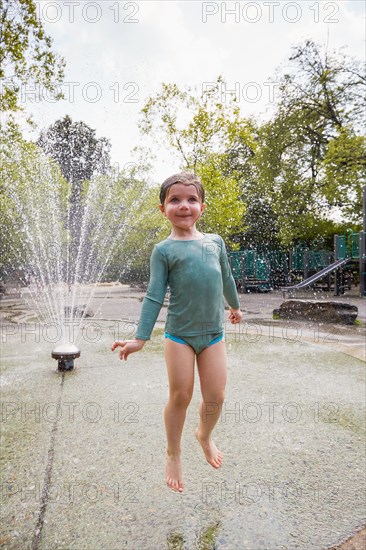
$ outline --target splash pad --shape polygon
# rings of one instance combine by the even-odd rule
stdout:
[[[318,333],[307,341],[304,331],[298,339],[294,325],[274,330],[254,325],[238,338],[236,334],[227,334],[229,378],[224,408],[217,426],[215,440],[224,453],[224,465],[216,472],[206,462],[193,434],[197,422],[200,397],[197,381],[188,414],[182,444],[186,489],[183,495],[172,493],[164,484],[165,434],[161,415],[169,392],[163,357],[163,327],[157,328],[149,345],[122,364],[109,350],[115,334],[115,311],[121,301],[134,310],[133,318],[137,319],[140,306],[139,296],[126,289],[113,288],[113,300],[103,300],[110,290],[98,288],[90,305],[95,311],[102,300],[101,338],[93,343],[84,341],[78,368],[68,374],[50,369],[44,343],[38,344],[33,337],[22,344],[18,335],[11,336],[4,347],[3,402],[4,437],[7,442],[3,455],[4,464],[3,497],[4,536],[9,548],[32,545],[36,548],[114,548],[118,545],[132,548],[214,548],[225,550],[330,548],[346,539],[364,524],[364,402],[365,364],[332,348],[348,340],[343,334]],[[128,326],[120,319],[120,338],[128,338]]]

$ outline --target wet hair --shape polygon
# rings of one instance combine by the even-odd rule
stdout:
[[[174,184],[179,183],[185,185],[193,185],[196,189],[198,194],[201,199],[202,203],[204,202],[205,192],[199,177],[197,175],[185,172],[181,172],[173,175],[168,178],[162,183],[159,196],[161,204],[164,204],[167,195],[169,190]]]

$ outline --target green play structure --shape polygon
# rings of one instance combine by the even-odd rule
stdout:
[[[267,292],[275,288],[279,288],[288,293],[295,293],[297,289],[302,289],[316,286],[321,289],[328,290],[334,289],[336,295],[342,294],[346,288],[350,288],[353,282],[360,285],[360,295],[365,297],[365,231],[355,232],[348,230],[346,234],[334,236],[334,250],[312,250],[304,245],[299,245],[291,251],[270,250],[262,253],[255,250],[244,250],[229,253],[229,259],[234,278],[238,288],[243,292],[255,291],[260,292]]]
[[[244,292],[256,291],[261,292],[267,292],[275,288],[281,288],[286,296],[294,295],[299,289],[316,288],[327,290],[334,289],[336,295],[342,294],[346,288],[351,288],[352,284],[359,284],[360,297],[366,296],[366,185],[363,189],[363,230],[358,233],[349,228],[344,235],[334,235],[334,251],[313,249],[304,245],[299,245],[290,251],[272,250],[261,252],[254,250],[243,250],[228,253],[231,267],[238,289]]]

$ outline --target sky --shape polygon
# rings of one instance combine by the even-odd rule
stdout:
[[[236,94],[243,116],[265,117],[270,112],[276,98],[276,69],[286,70],[291,47],[309,38],[333,50],[341,49],[349,55],[365,61],[365,2],[361,0],[244,1],[240,2],[163,1],[148,0],[132,2],[103,0],[95,1],[42,0],[36,3],[38,13],[42,20],[46,31],[53,40],[53,49],[66,59],[65,79],[62,89],[66,99],[56,102],[41,90],[25,86],[22,90],[22,101],[27,113],[32,114],[37,128],[26,137],[37,139],[40,130],[68,114],[75,121],[81,120],[97,131],[95,136],[108,138],[112,143],[111,160],[121,168],[136,160],[131,151],[134,146],[151,147],[155,158],[151,175],[153,182],[160,183],[171,174],[179,171],[179,160],[165,141],[148,139],[139,132],[138,123],[141,118],[140,112],[148,98],[159,91],[162,83],[176,83],[181,89],[196,88],[200,93],[222,74],[228,86],[221,90],[223,99],[230,98],[230,90]]]

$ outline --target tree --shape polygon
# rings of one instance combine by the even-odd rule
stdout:
[[[180,90],[176,84],[167,84],[163,83],[161,91],[154,97],[149,98],[142,110],[142,119],[139,126],[143,134],[163,135],[175,153],[179,155],[183,168],[195,172],[198,163],[202,163],[208,154],[221,151],[225,144],[230,144],[232,125],[239,120],[239,107],[232,102],[227,104],[220,102],[216,94],[223,79],[218,77],[216,83],[205,94],[191,93],[191,90],[185,91]]]
[[[343,127],[335,137],[329,142],[323,162],[324,172],[325,170],[324,180],[327,191],[327,199],[329,204],[337,206],[345,219],[356,225],[360,225],[361,230],[362,202],[362,192],[363,188],[366,184],[366,141],[363,136],[355,135],[351,128]]]
[[[151,187],[144,179],[133,176],[127,178],[121,175],[116,182],[114,188],[114,200],[120,207],[121,212],[120,219],[120,225],[123,229],[115,243],[115,248],[108,272],[109,278],[138,283],[148,280],[149,268],[149,260],[154,244],[168,236],[170,229],[169,223],[162,215],[158,208],[159,196],[159,187],[155,186]]]
[[[204,212],[197,225],[200,230],[204,232],[220,234],[226,243],[233,249],[238,248],[238,245],[232,236],[245,230],[245,226],[243,222],[243,218],[245,211],[245,207],[244,203],[241,199],[241,188],[237,181],[232,177],[223,174],[221,156],[217,154],[212,154],[206,157],[205,162],[197,166],[197,174],[199,175],[205,189],[205,201],[207,208]]]
[[[90,180],[93,175],[107,174],[110,168],[110,141],[105,138],[96,139],[96,131],[83,122],[74,122],[67,114],[63,119],[57,121],[46,130],[42,132],[37,144],[43,149],[45,153],[59,164],[62,174],[70,184],[70,204],[68,225],[71,229],[73,246],[78,247],[80,236],[80,219],[83,213],[83,182]]]
[[[272,119],[256,128],[256,147],[248,147],[245,141],[239,139],[239,144],[227,158],[227,172],[240,176],[241,170],[248,174],[242,187],[251,205],[258,204],[258,217],[247,205],[247,213],[252,220],[246,219],[250,226],[250,233],[264,225],[259,217],[260,213],[265,214],[259,205],[258,200],[265,206],[280,245],[289,246],[301,240],[312,241],[322,235],[326,237],[337,231],[333,213],[340,210],[349,224],[356,224],[361,222],[361,200],[362,188],[365,183],[365,138],[359,134],[364,95],[365,80],[359,63],[338,52],[329,53],[309,40],[295,47],[290,58],[290,69],[280,79],[280,95],[275,114]],[[266,239],[270,243],[268,231]]]
[[[334,136],[336,129],[351,125],[357,133],[364,127],[364,114],[366,103],[365,89],[366,83],[365,69],[359,61],[348,56],[339,50],[331,52],[310,40],[306,40],[303,44],[293,47],[292,52],[289,58],[291,70],[283,75],[280,82],[280,102],[279,106],[284,108],[288,114],[302,110],[304,119],[308,122],[309,127],[322,143],[322,138],[329,139]]]
[[[0,16],[1,20],[0,33],[0,78],[2,82],[0,98],[0,108],[5,111],[16,111],[21,109],[19,102],[19,94],[22,85],[30,84],[33,88],[35,84],[41,85],[58,99],[63,96],[59,91],[59,86],[63,81],[65,63],[64,59],[52,51],[52,40],[44,31],[42,23],[36,14],[36,4],[34,0],[0,0]]]
[[[58,120],[46,130],[42,131],[39,139],[37,143],[45,152],[49,156],[57,161],[66,180],[73,184],[85,180],[89,180],[93,174],[106,174],[110,168],[110,151],[111,145],[108,139],[103,137],[98,139],[96,137],[96,131],[83,122],[73,122],[70,116],[66,115],[63,119]]]
[[[140,276],[141,281],[146,275],[149,264],[149,257],[159,225],[163,219],[154,199],[154,210],[150,200],[151,190],[145,181],[123,175],[116,178],[114,174],[92,176],[90,181],[83,181],[83,200],[85,207],[79,219],[80,231],[76,247],[71,229],[67,224],[70,192],[70,184],[62,175],[58,163],[46,155],[40,147],[23,139],[17,126],[8,126],[6,137],[1,143],[0,158],[2,169],[2,178],[0,184],[0,231],[2,236],[0,250],[0,276],[8,276],[15,272],[23,283],[34,281],[43,289],[53,305],[51,309],[56,312],[55,302],[60,295],[52,290],[55,284],[62,288],[63,282],[85,284],[98,281],[114,271],[116,277]]]
[[[239,130],[250,133],[244,122],[240,124],[238,107],[233,103],[221,103],[217,98],[217,91],[223,79],[219,76],[214,86],[203,96],[181,91],[176,84],[163,84],[161,92],[148,100],[142,110],[143,117],[139,127],[144,134],[163,135],[173,149],[179,156],[182,169],[195,172],[200,175],[207,193],[208,208],[198,225],[205,232],[219,232],[227,242],[235,245],[230,235],[244,229],[243,221],[244,207],[241,197],[241,190],[236,181],[230,174],[224,174],[222,152],[232,144]]]
[[[277,174],[277,178],[283,177],[290,183],[292,174],[296,174],[296,181],[292,190],[298,199],[300,213],[321,211],[325,216],[330,216],[333,207],[343,203],[348,207],[343,211],[347,215],[353,210],[355,215],[350,219],[361,221],[360,195],[362,187],[365,183],[364,171],[366,158],[365,149],[365,138],[361,135],[361,131],[366,103],[366,77],[360,63],[340,52],[329,52],[309,40],[294,48],[290,60],[293,70],[283,76],[280,86],[280,99],[276,116],[271,129],[277,137],[271,142],[281,161],[281,167]]]

